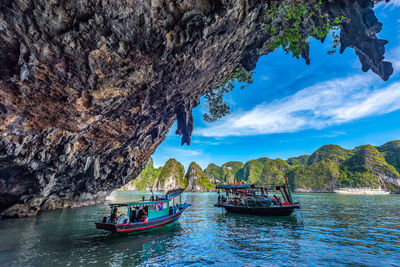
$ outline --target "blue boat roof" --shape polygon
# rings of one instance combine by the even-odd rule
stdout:
[[[109,203],[110,206],[133,206],[146,205],[155,204],[161,202],[167,202],[172,200],[172,199],[177,197],[183,193],[184,189],[175,189],[167,192],[165,196],[158,199],[150,200],[145,200],[134,202],[125,202],[113,203]]]
[[[218,185],[217,188],[220,189],[244,189],[253,188],[256,186],[253,184],[245,184],[231,185],[227,184],[229,185]]]

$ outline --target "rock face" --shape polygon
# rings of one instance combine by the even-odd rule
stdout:
[[[400,140],[395,140],[397,141],[392,141],[385,144],[381,146],[377,147],[378,151],[381,152],[387,162],[391,165],[395,167],[398,172],[400,172]]]
[[[213,163],[208,165],[204,172],[210,178],[213,183],[217,182],[218,183],[234,183],[236,177],[237,178],[242,177],[242,169],[244,165],[244,163],[237,161],[231,161],[226,163],[221,166],[218,166],[214,164]]]
[[[183,165],[174,159],[169,159],[163,167],[154,168],[152,159],[151,157],[145,168],[136,178],[119,189],[124,190],[149,190],[168,191],[174,189],[182,188],[192,192],[205,192],[212,191],[215,187],[213,182],[206,176],[200,166],[194,162],[191,163],[185,177],[184,174],[184,169]]]
[[[144,170],[133,180],[128,183],[119,189],[124,190],[153,190],[157,189],[157,185],[158,181],[162,168],[163,167],[155,168],[154,169],[153,160],[150,156],[150,158]]]
[[[197,163],[193,162],[190,165],[186,174],[186,177],[188,181],[188,185],[186,189],[187,191],[198,192],[209,192],[214,190],[215,186],[210,179],[206,176],[201,168]]]
[[[199,98],[238,68],[253,69],[260,56],[271,52],[268,45],[271,38],[263,28],[266,23],[279,23],[279,17],[265,17],[269,1],[215,0],[123,0],[119,1],[97,0],[66,1],[60,0],[2,0],[0,7],[0,209],[4,216],[21,216],[34,214],[39,210],[86,205],[100,200],[138,175],[151,155],[163,140],[174,121],[178,120],[177,134],[182,135],[182,143],[189,143],[193,125],[192,108],[199,104]],[[373,13],[374,2],[370,0],[338,0],[324,3],[321,7],[325,18],[343,16],[347,18],[341,33],[342,49],[351,46],[356,52],[366,72],[369,68],[386,80],[392,72],[391,64],[383,61],[385,41],[377,39],[376,34],[382,27]],[[322,20],[318,18],[302,26],[301,30],[306,31]],[[308,60],[308,51],[304,51],[303,56]]]
[[[159,177],[157,183],[157,190],[160,191],[168,191],[174,189],[183,188],[187,188],[188,184],[188,181],[186,177],[185,178],[185,173],[184,166],[179,162],[174,159],[169,159],[166,163],[162,169]]]

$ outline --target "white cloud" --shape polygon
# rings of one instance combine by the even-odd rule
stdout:
[[[379,79],[372,74],[363,74],[344,78],[336,79],[316,84],[310,87],[301,90],[295,94],[272,102],[259,105],[251,110],[244,112],[237,112],[220,121],[210,125],[210,127],[198,129],[194,135],[219,137],[228,136],[243,136],[278,133],[294,132],[306,129],[321,129],[332,125],[336,125],[367,117],[391,112],[400,109],[400,82],[393,83],[384,88],[373,88]]]
[[[400,0],[392,0],[387,4],[390,6],[400,7]]]
[[[169,158],[170,158],[176,155],[184,156],[189,157],[198,156],[202,154],[202,151],[197,150],[189,149],[183,146],[181,147],[167,147],[164,152],[165,156]]]
[[[377,5],[375,6],[378,7],[379,7],[383,5],[385,7],[383,8],[394,7],[400,7],[400,0],[390,0],[390,2],[388,3],[384,2],[386,1],[382,1]]]

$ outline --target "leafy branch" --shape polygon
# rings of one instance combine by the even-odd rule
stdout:
[[[204,120],[208,122],[213,122],[222,117],[230,113],[230,108],[228,104],[224,101],[223,97],[227,94],[233,90],[235,83],[239,83],[241,89],[244,89],[247,84],[251,84],[253,82],[252,78],[254,73],[252,72],[248,72],[243,69],[238,69],[233,74],[228,77],[217,87],[205,94],[206,100],[206,104],[208,108],[208,113],[203,115]]]
[[[274,51],[281,47],[286,54],[291,53],[295,58],[299,58],[310,45],[309,37],[314,37],[321,40],[325,39],[330,31],[334,30],[332,34],[333,44],[333,49],[328,52],[329,55],[335,52],[340,43],[340,38],[335,31],[339,30],[340,26],[346,18],[343,16],[330,20],[321,15],[317,15],[319,8],[322,4],[322,0],[320,0],[308,8],[302,2],[284,6],[283,12],[285,15],[280,17],[281,22],[277,25],[267,24],[264,29],[271,34],[272,41],[269,46],[270,49]],[[315,16],[325,21],[324,25],[315,27],[311,30],[302,28],[301,27],[309,24],[306,22]],[[273,6],[267,11],[266,18],[269,19],[278,16],[278,6]]]

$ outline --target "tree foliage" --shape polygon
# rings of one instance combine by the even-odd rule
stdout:
[[[235,83],[239,83],[242,90],[248,84],[252,83],[253,72],[248,72],[243,69],[239,69],[232,74],[223,81],[219,86],[205,94],[206,100],[206,104],[209,112],[203,115],[204,120],[209,122],[213,122],[222,117],[230,113],[230,108],[228,104],[224,100],[224,96],[233,90]]]
[[[279,16],[279,23],[273,23],[273,21],[265,26],[265,30],[270,34],[272,40],[268,47],[274,51],[281,47],[285,53],[292,53],[293,57],[298,58],[303,55],[310,45],[309,37],[313,37],[323,41],[326,38],[330,31],[332,31],[333,49],[328,52],[328,54],[333,54],[340,43],[340,37],[336,33],[340,25],[346,18],[343,16],[331,20],[327,18],[319,12],[320,6],[324,3],[320,0],[312,5],[307,5],[303,2],[294,1],[289,4],[280,4],[276,6],[271,6],[267,12],[266,17],[268,21]],[[322,25],[318,26],[314,24],[306,23],[315,17],[324,22]],[[314,28],[305,28],[305,25],[314,25]]]

